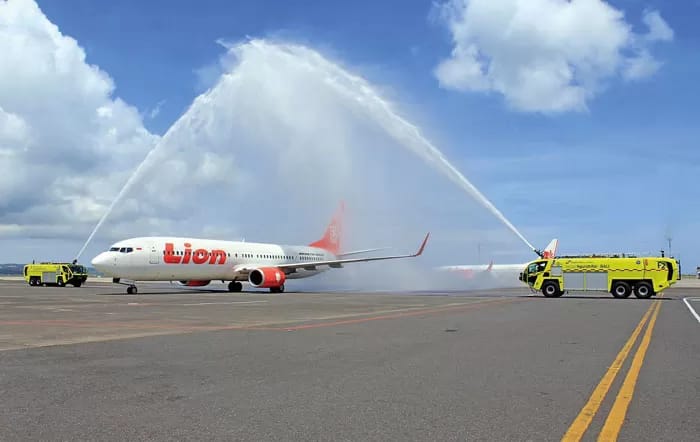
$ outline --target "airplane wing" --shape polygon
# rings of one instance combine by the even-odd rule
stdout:
[[[359,250],[342,253],[341,253],[337,255],[339,258],[343,258],[347,256],[349,256],[366,253],[383,250],[389,249],[389,247],[383,247],[379,248],[374,248]]]
[[[296,269],[315,270],[321,266],[327,266],[331,268],[341,268],[343,264],[349,263],[364,262],[410,258],[419,256],[423,253],[429,238],[429,232],[425,237],[417,252],[413,254],[395,255],[375,257],[353,258],[343,258],[331,260],[303,262],[297,263],[292,263],[264,266],[267,267],[273,267],[285,271],[285,273],[293,273]],[[233,269],[238,275],[245,275],[262,266],[253,264],[244,264]]]

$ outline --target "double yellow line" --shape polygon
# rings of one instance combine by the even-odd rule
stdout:
[[[617,375],[635,344],[645,325],[647,325],[645,333],[635,354],[628,372],[600,433],[597,441],[616,441],[624,421],[628,407],[632,398],[641,367],[643,363],[652,335],[661,305],[661,300],[655,300],[646,312],[621,350],[591,395],[588,401],[562,438],[562,442],[580,441],[600,407]]]

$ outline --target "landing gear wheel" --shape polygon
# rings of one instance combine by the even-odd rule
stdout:
[[[614,297],[620,299],[624,298],[628,298],[631,294],[631,289],[629,284],[625,282],[620,281],[615,283],[614,284],[611,292]]]
[[[271,293],[283,293],[285,289],[284,285],[282,285],[278,287],[271,287],[270,290]]]
[[[647,282],[642,281],[636,284],[634,290],[635,296],[640,299],[646,299],[650,298],[653,294],[653,289],[651,285]]]
[[[233,281],[228,284],[228,291],[231,292],[241,292],[242,290],[242,283],[241,283],[237,281]]]
[[[560,297],[563,293],[560,291],[558,283],[553,281],[546,281],[542,286],[542,292],[545,297],[551,298],[556,297]]]
[[[132,285],[128,287],[127,288],[127,294],[137,294],[138,292],[138,290],[136,286]]]

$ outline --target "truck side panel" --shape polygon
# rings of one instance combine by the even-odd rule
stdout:
[[[609,275],[607,271],[603,272],[591,272],[586,274],[586,290],[596,290],[609,291]]]
[[[563,272],[563,288],[567,290],[585,290],[585,280],[583,272]]]

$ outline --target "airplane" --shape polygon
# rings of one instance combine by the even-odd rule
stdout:
[[[455,265],[438,267],[438,270],[445,271],[459,272],[464,277],[470,279],[478,275],[497,274],[514,274],[516,275],[524,269],[527,263],[517,264],[494,264],[492,260],[488,265]],[[553,239],[541,253],[538,252],[542,258],[551,258],[555,257],[558,246],[558,239]]]
[[[347,257],[382,249],[369,249],[340,253],[344,203],[333,217],[322,238],[306,246],[174,237],[142,237],[123,240],[112,245],[108,250],[97,255],[90,263],[99,271],[113,278],[114,283],[128,286],[127,294],[138,294],[136,281],[177,281],[180,285],[190,287],[202,287],[214,280],[229,281],[228,288],[229,292],[241,292],[243,281],[255,288],[268,288],[271,293],[283,293],[287,280],[310,277],[332,268],[341,268],[343,264],[418,257],[422,254],[429,239],[429,232],[424,238],[417,252],[413,254],[351,258]]]

